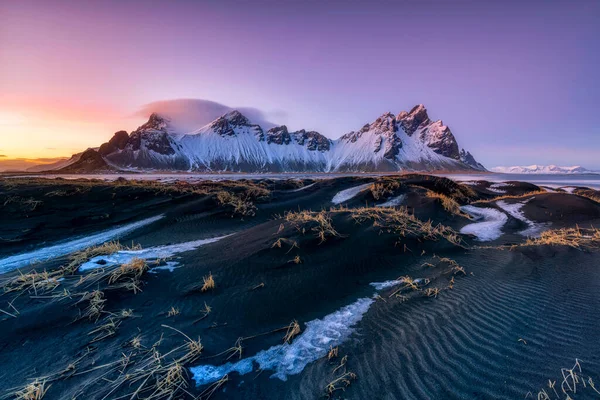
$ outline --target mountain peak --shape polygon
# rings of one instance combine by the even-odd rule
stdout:
[[[421,126],[431,123],[425,107],[423,104],[419,104],[414,107],[408,112],[403,111],[398,114],[397,119],[400,123],[405,132],[410,136]]]
[[[226,119],[228,122],[235,126],[244,126],[251,125],[251,124],[248,118],[243,115],[242,113],[237,110],[233,110],[229,112],[222,116],[222,118]]]

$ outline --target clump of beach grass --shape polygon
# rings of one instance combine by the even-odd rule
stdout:
[[[46,385],[46,382],[37,379],[32,382],[28,384],[21,389],[12,394],[11,398],[12,397],[16,400],[39,400],[43,399],[46,393],[50,387],[50,385]]]
[[[440,202],[445,210],[452,214],[467,218],[471,218],[467,214],[463,213],[458,202],[452,198],[443,194],[434,192],[432,191],[428,191],[426,196]]]
[[[98,256],[114,254],[114,253],[125,250],[138,250],[142,247],[138,245],[133,245],[130,247],[125,246],[116,241],[109,241],[97,246],[92,246],[80,251],[76,252],[71,255],[69,264],[64,267],[65,272],[70,274],[75,273],[82,264],[90,259]]]
[[[254,216],[257,208],[249,197],[242,197],[241,195],[237,195],[228,191],[223,190],[216,193],[216,197],[218,204],[222,206],[228,206],[232,208],[233,215],[248,216]]]
[[[306,234],[307,228],[314,233],[316,237],[320,239],[320,243],[325,242],[330,237],[339,237],[342,235],[333,227],[330,214],[325,210],[319,212],[305,211],[291,212],[287,212],[284,217],[286,221],[292,223],[302,234]]]
[[[582,250],[596,250],[600,248],[600,229],[594,228],[583,229],[578,226],[574,228],[566,228],[543,231],[538,238],[530,238],[520,246],[538,246],[542,245],[561,246],[565,246]]]
[[[383,178],[378,181],[374,183],[370,186],[370,190],[373,197],[376,200],[384,199],[391,195],[403,185],[398,179],[390,178]]]
[[[210,290],[214,290],[216,286],[212,273],[208,273],[210,275],[203,277],[203,285],[201,288],[201,292],[206,292]]]
[[[293,320],[289,325],[287,328],[286,333],[283,338],[284,343],[291,343],[291,342],[295,337],[301,333],[301,329],[299,324],[297,320]]]
[[[483,199],[472,202],[471,204],[492,203],[500,200],[521,199],[538,195],[543,194],[547,194],[547,191],[540,188],[539,190],[530,191],[522,194],[514,195],[509,195],[509,194],[497,196],[489,199]]]

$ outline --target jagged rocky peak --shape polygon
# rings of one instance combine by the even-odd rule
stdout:
[[[283,125],[281,126],[274,127],[268,130],[266,134],[266,139],[267,143],[273,143],[281,145],[284,144],[286,145],[290,143],[291,139],[287,126]]]
[[[304,146],[311,151],[328,151],[331,147],[331,140],[316,131],[307,131],[303,129],[295,132],[289,132],[287,126],[283,125],[269,129],[266,134],[266,139],[267,143],[274,143],[280,145],[288,145],[293,141],[299,145]]]
[[[460,159],[459,148],[456,140],[450,129],[443,124],[441,120],[438,120],[429,124],[422,129],[419,135],[421,140],[425,142],[428,146],[437,153],[450,158],[458,160]]]
[[[325,151],[329,151],[331,147],[331,140],[324,136],[318,132],[314,131],[306,131],[303,129],[292,133],[297,143],[301,145],[306,145],[307,149],[313,151],[317,150],[322,152]]]
[[[263,129],[258,125],[250,123],[250,120],[237,110],[234,110],[227,113],[213,121],[210,126],[215,132],[222,136],[236,136],[236,128],[248,127],[253,129],[258,139],[263,140]]]
[[[139,127],[136,131],[160,130],[166,130],[167,124],[171,121],[167,118],[160,115],[156,113],[152,113],[146,123]]]
[[[461,149],[459,154],[460,158],[460,161],[471,167],[475,169],[485,171],[486,169],[481,163],[477,162],[470,152],[463,149]]]
[[[420,104],[411,109],[409,112],[402,111],[396,118],[408,136],[412,136],[413,133],[421,127],[431,123],[426,109],[424,105]]]

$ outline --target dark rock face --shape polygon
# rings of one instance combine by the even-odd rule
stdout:
[[[274,143],[280,145],[287,145],[291,143],[292,139],[298,144],[302,146],[306,146],[307,149],[311,151],[328,151],[331,147],[331,141],[326,137],[315,131],[311,131],[301,130],[290,133],[285,125],[280,126],[269,129],[266,134],[266,139],[267,143]]]
[[[282,126],[272,128],[267,131],[266,135],[266,139],[267,143],[274,143],[280,145],[286,145],[290,143],[291,137],[286,126],[282,124]]]
[[[321,134],[315,131],[310,131],[300,130],[293,133],[294,137],[297,143],[301,145],[306,145],[307,149],[313,151],[329,151],[331,147],[331,141],[327,138]]]
[[[64,173],[88,173],[95,172],[108,171],[113,170],[106,162],[102,156],[96,151],[92,149],[89,149],[82,153],[78,161],[57,171]]]
[[[410,136],[421,126],[427,125],[431,122],[429,118],[426,110],[423,105],[417,105],[407,113],[403,111],[396,117],[405,132]]]
[[[450,129],[446,126],[442,125],[442,121],[436,121],[428,126],[420,132],[421,139],[434,151],[439,154],[456,160],[460,160],[459,148],[456,140]]]
[[[175,154],[175,151],[171,145],[170,138],[166,132],[140,132],[136,131],[131,134],[126,148],[135,151],[142,149],[142,144],[147,149],[163,155],[171,155]]]
[[[115,151],[124,149],[128,142],[129,138],[129,134],[125,131],[117,131],[109,141],[101,145],[98,151],[100,155],[105,156]]]

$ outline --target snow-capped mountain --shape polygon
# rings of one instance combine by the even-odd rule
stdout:
[[[451,130],[440,121],[431,121],[424,106],[419,104],[409,112],[402,112],[396,116],[390,113],[384,114],[373,122],[334,141],[317,132],[304,130],[290,131],[285,125],[272,127],[268,130],[253,122],[236,110],[227,113],[199,129],[189,132],[178,131],[168,116],[152,114],[148,121],[130,134],[120,130],[106,143],[99,147],[98,154],[111,168],[125,170],[159,170],[213,172],[229,171],[236,172],[340,172],[411,171],[463,171],[486,170],[470,153],[459,147]],[[78,170],[78,166],[71,164],[71,170]]]
[[[545,166],[541,165],[531,165],[529,166],[510,166],[512,167],[501,166],[492,168],[491,171],[499,173],[516,174],[575,174],[596,173],[600,172],[586,169],[580,166],[573,166],[567,167],[563,166],[549,165]]]

